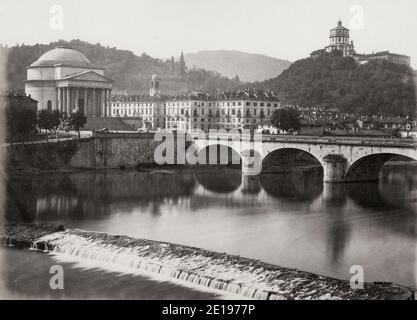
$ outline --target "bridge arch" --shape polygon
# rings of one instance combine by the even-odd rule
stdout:
[[[199,160],[199,164],[217,164],[222,165],[231,164],[241,166],[242,164],[242,159],[240,151],[232,144],[223,143],[220,141],[207,143],[203,145],[198,145],[194,144],[189,147],[194,149],[195,154]],[[204,162],[201,161],[203,158]],[[205,154],[202,153],[205,152]]]
[[[272,167],[279,164],[280,169],[282,169],[278,171],[286,171],[301,165],[311,165],[316,166],[320,169],[320,173],[323,174],[324,167],[321,159],[316,156],[311,152],[301,148],[289,147],[284,147],[280,148],[277,148],[270,151],[263,157],[262,162],[262,172],[264,173],[273,172]]]
[[[345,177],[345,182],[375,181],[379,181],[379,174],[383,165],[389,161],[397,160],[400,161],[410,161],[417,160],[417,157],[412,157],[408,155],[401,154],[395,153],[375,153],[373,154],[364,156],[358,159],[351,164],[347,170]]]

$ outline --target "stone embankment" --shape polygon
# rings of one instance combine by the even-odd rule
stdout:
[[[256,260],[244,258],[237,256],[169,243],[133,238],[124,236],[72,229],[66,230],[61,226],[22,224],[0,226],[0,242],[6,245],[12,245],[24,248],[30,248],[62,254],[76,258],[93,260],[99,263],[112,264],[129,268],[136,272],[140,271],[162,275],[166,278],[170,278],[192,284],[198,287],[206,287],[253,299],[414,299],[414,293],[412,289],[390,283],[377,282],[364,284],[364,289],[351,289],[349,281],[341,280],[288,268],[281,267]]]

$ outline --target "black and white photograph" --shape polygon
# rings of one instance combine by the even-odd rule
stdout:
[[[230,315],[249,319],[267,305],[277,311],[281,302],[257,303],[261,300],[414,300],[417,283],[417,45],[417,2],[409,0],[79,0],[0,0],[0,300],[127,300],[160,302],[150,319],[226,318]],[[192,306],[199,301],[204,307]]]

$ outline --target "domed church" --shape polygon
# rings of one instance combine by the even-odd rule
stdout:
[[[330,30],[330,44],[325,48],[326,52],[331,52],[337,50],[342,53],[343,57],[352,57],[355,53],[353,42],[349,40],[349,29],[343,26],[341,21],[339,19],[337,26]]]
[[[87,116],[97,117],[104,116],[110,116],[111,94],[113,80],[104,76],[104,69],[93,65],[86,56],[77,51],[65,46],[60,46],[43,54],[39,59],[30,65],[27,69],[27,80],[25,83],[25,92],[38,102],[38,110],[42,109],[59,110],[68,114],[78,111],[82,112]]]

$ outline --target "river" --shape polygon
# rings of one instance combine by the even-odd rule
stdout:
[[[417,166],[413,164],[396,163],[383,167],[379,183],[324,184],[318,172],[299,169],[285,173],[243,177],[238,169],[214,168],[136,171],[111,170],[107,171],[41,174],[34,177],[15,178],[11,180],[6,218],[9,221],[47,222],[78,228],[183,244],[258,259],[275,264],[343,279],[350,279],[350,266],[359,265],[364,269],[365,281],[388,281],[415,287],[417,271]],[[30,263],[43,260],[36,265],[49,265],[56,258],[38,253],[3,248],[1,252],[6,278],[8,292],[26,296],[18,281],[28,278],[24,271],[10,267],[26,260]],[[174,290],[171,284],[137,276],[137,281],[146,287],[148,281],[156,285],[150,295],[131,294],[129,285],[121,286],[116,298],[130,295],[139,299],[146,296],[161,298],[164,292],[180,292],[178,298],[204,298],[217,297],[212,293],[204,293],[185,288]],[[68,282],[83,283],[89,272],[98,272],[97,283],[89,286],[89,295],[110,298],[114,292],[106,291],[106,272],[77,267],[68,262],[64,262],[71,271]],[[41,277],[35,269],[33,277]],[[78,296],[69,294],[69,298]]]

